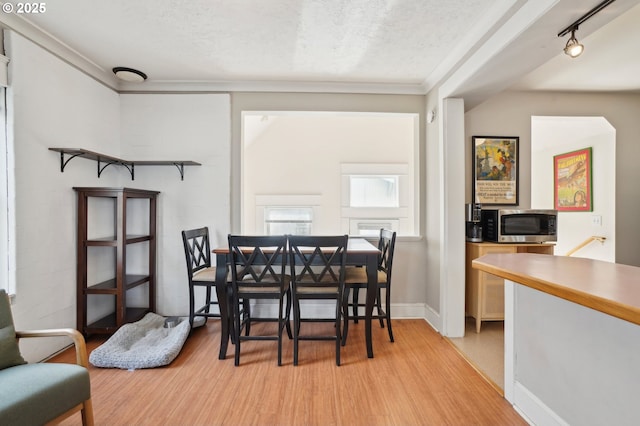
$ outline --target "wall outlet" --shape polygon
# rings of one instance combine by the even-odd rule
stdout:
[[[595,226],[602,226],[602,216],[600,215],[592,215],[592,225]]]

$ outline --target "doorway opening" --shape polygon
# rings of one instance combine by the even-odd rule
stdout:
[[[593,236],[605,236],[603,244],[595,240],[576,251],[573,256],[582,257],[615,262],[615,168],[616,134],[615,129],[604,117],[578,117],[532,116],[531,121],[531,209],[554,209],[554,156],[591,147],[592,155],[592,211],[571,211],[559,212],[558,225],[558,240],[554,251],[556,255],[564,255],[581,243]],[[481,333],[476,333],[474,320],[469,317],[466,321],[465,333],[464,337],[450,339],[456,346],[500,392],[504,389],[504,323],[499,321],[483,323]]]
[[[561,211],[558,215],[558,238],[555,249],[555,255],[565,255],[586,242],[589,242],[571,255],[574,256],[615,262],[615,224],[616,210],[615,201],[616,187],[615,176],[616,132],[614,127],[603,117],[531,116],[531,169],[535,176],[531,180],[531,208],[555,209],[554,192],[554,157],[587,148],[591,148],[591,162],[587,165],[591,170],[591,211]],[[603,237],[602,241],[591,237]]]

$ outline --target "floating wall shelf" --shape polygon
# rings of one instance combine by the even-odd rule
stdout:
[[[192,161],[136,161],[126,160],[106,155],[83,149],[75,148],[49,148],[50,151],[60,152],[61,162],[61,172],[64,172],[64,168],[72,158],[79,157],[95,161],[97,162],[97,176],[99,177],[104,169],[112,164],[124,166],[130,173],[133,181],[134,177],[135,166],[163,166],[172,165],[178,168],[182,181],[184,178],[184,166],[199,166],[202,164]],[[65,155],[68,156],[65,161]]]

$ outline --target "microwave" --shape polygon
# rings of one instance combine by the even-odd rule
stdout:
[[[482,236],[484,241],[503,243],[532,243],[553,242],[557,241],[557,210],[538,210],[528,209],[524,210],[504,209],[482,209],[481,214]]]

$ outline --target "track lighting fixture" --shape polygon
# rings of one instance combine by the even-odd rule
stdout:
[[[568,40],[564,49],[564,53],[573,58],[580,56],[584,50],[584,46],[576,40],[575,33],[580,25],[588,20],[607,6],[616,0],[604,0],[577,20],[571,24],[559,33],[558,32],[558,37],[563,37],[570,32],[572,37]]]
[[[568,40],[564,49],[564,53],[573,58],[580,56],[584,50],[584,46],[577,40],[575,36],[575,32],[578,28],[574,28],[571,32],[571,38]]]

